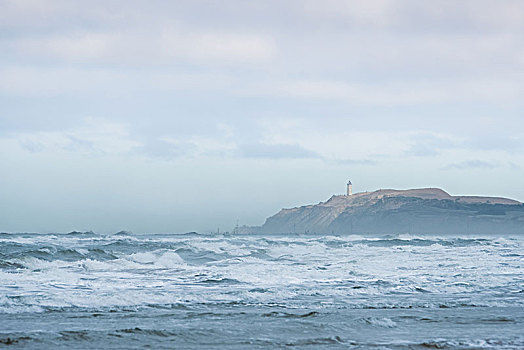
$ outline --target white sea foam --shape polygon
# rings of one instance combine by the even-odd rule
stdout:
[[[397,326],[397,323],[392,320],[389,318],[385,318],[367,317],[369,318],[364,318],[363,321],[369,324],[380,327],[389,328],[393,328]]]
[[[95,307],[128,306],[196,302],[233,302],[301,304],[306,300],[320,298],[319,307],[331,303],[348,307],[453,307],[458,304],[471,305],[522,305],[522,273],[524,266],[523,239],[501,238],[479,242],[440,238],[435,241],[407,242],[422,239],[416,236],[401,235],[391,240],[380,238],[369,239],[358,236],[342,237],[268,237],[248,236],[224,238],[188,237],[162,237],[158,238],[110,237],[34,237],[15,239],[19,244],[27,245],[27,249],[16,254],[4,250],[6,268],[0,269],[0,312],[21,312],[52,307]],[[38,252],[49,254],[39,258]],[[510,293],[512,297],[500,297]]]

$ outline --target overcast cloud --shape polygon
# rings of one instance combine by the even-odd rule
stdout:
[[[94,1],[0,0],[0,231],[67,231],[71,230],[167,232],[229,230],[236,224],[258,224],[282,207],[314,203],[344,191],[344,185],[350,177],[357,192],[382,188],[440,187],[454,194],[498,195],[523,200],[524,117],[524,2],[517,0],[423,1],[411,0],[341,1]]]

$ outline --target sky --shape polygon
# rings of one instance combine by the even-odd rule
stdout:
[[[151,232],[228,231],[236,225],[258,225],[282,208],[317,203],[344,191],[349,178],[355,192],[389,188],[439,187],[454,195],[492,195],[524,200],[524,2],[520,0],[483,0],[261,1],[0,0],[0,232],[68,232],[74,230]]]

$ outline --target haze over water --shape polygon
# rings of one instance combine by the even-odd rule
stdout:
[[[421,237],[406,235],[381,237],[339,236],[168,235],[78,234],[0,234],[0,346],[8,344],[15,348],[91,348],[278,349],[291,347],[318,349],[414,349],[437,348],[470,349],[520,349],[524,347],[524,275],[524,240],[520,237]]]

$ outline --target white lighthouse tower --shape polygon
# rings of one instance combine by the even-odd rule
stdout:
[[[350,180],[348,180],[347,186],[347,190],[346,194],[347,196],[351,196],[352,194],[352,184]]]

